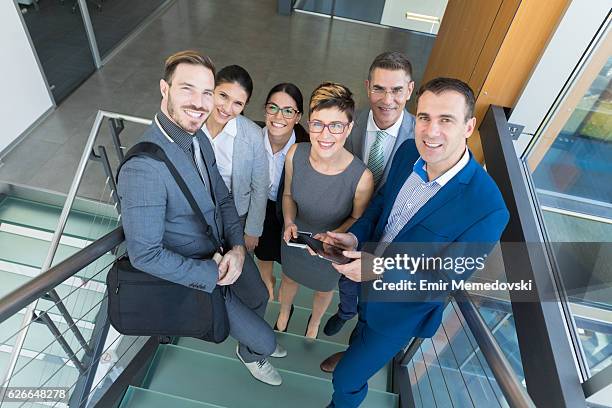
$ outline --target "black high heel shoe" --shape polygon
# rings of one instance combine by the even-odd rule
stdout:
[[[305,338],[307,335],[308,329],[312,316],[312,314],[311,314],[308,319],[304,335]],[[314,339],[318,339],[318,331],[317,329],[317,334]]]
[[[277,322],[275,323],[274,330],[281,332],[287,332],[288,327],[294,311],[294,306],[292,303],[289,316],[287,320],[286,328],[282,331],[279,330],[277,325],[278,319],[277,317]]]

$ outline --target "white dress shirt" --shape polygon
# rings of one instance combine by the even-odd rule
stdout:
[[[210,141],[213,148],[218,169],[226,185],[231,192],[232,161],[234,140],[237,133],[237,120],[234,118],[229,120],[221,132],[217,136],[213,138],[207,128],[206,124],[201,128]]]
[[[268,162],[270,183],[268,195],[268,200],[276,201],[281,177],[283,170],[286,156],[289,149],[296,142],[295,132],[293,132],[290,138],[284,147],[274,154],[269,140],[267,128],[264,128],[264,146],[266,151]]]
[[[404,116],[404,109],[402,112],[398,120],[390,127],[382,131],[388,134],[383,140],[384,152],[384,166],[387,165],[397,138]],[[363,159],[366,165],[368,164],[370,150],[372,145],[376,139],[377,132],[382,130],[377,125],[374,120],[372,111],[370,110],[368,117],[366,135],[366,139],[364,149]]]

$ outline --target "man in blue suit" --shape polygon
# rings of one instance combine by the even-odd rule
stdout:
[[[386,184],[380,189],[364,214],[346,234],[327,233],[326,241],[346,249],[343,254],[355,260],[345,265],[334,265],[339,272],[351,280],[372,286],[371,271],[362,268],[362,247],[366,242],[389,243],[430,243],[434,246],[443,243],[494,243],[498,241],[509,219],[509,215],[498,188],[492,179],[474,159],[467,146],[466,140],[473,132],[476,120],[473,116],[475,97],[468,85],[456,79],[436,78],[419,89],[414,141],[406,141],[396,153]],[[367,394],[367,381],[414,337],[431,337],[440,325],[445,301],[439,296],[427,301],[409,301],[360,299],[359,322],[351,338],[349,347],[335,369],[333,379],[334,393],[330,407],[347,408],[359,406]],[[397,271],[392,269],[383,275],[383,282],[395,275]]]
[[[161,107],[153,122],[140,140],[158,145],[180,173],[212,231],[213,239],[208,234],[165,164],[146,156],[137,156],[127,161],[121,168],[118,179],[118,192],[122,209],[122,221],[131,263],[140,270],[170,281],[210,293],[219,285],[227,288],[224,295],[231,335],[240,343],[235,352],[256,379],[271,385],[280,385],[282,380],[278,372],[268,361],[268,357],[284,357],[288,352],[276,344],[274,332],[263,319],[269,295],[252,259],[246,255],[242,228],[233,199],[219,173],[211,144],[201,130],[213,107],[214,65],[210,59],[193,51],[182,51],[171,56],[166,60],[164,77],[160,81]],[[224,254],[216,252],[215,240],[223,244]]]

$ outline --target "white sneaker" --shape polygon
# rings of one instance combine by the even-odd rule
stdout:
[[[274,351],[270,356],[271,357],[278,358],[282,358],[287,356],[288,354],[287,350],[281,345],[278,342]]]
[[[238,357],[254,377],[258,380],[269,385],[278,386],[282,384],[282,379],[280,375],[276,369],[271,365],[267,359],[263,359],[259,361],[248,363],[244,362],[239,352],[239,347],[237,344],[236,350],[236,354]]]

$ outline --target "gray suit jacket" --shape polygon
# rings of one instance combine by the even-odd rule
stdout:
[[[211,257],[216,249],[205,233],[204,228],[193,212],[187,200],[164,163],[148,157],[134,157],[123,165],[118,176],[118,190],[122,211],[122,221],[131,263],[140,270],[170,281],[211,293],[218,279],[218,267]],[[209,174],[215,198],[215,203],[201,180],[194,165],[182,149],[166,137],[154,121],[140,140],[155,143],[161,147],[183,177],[217,238],[224,243],[225,249],[244,244],[243,233],[232,197],[218,171],[212,146],[201,130],[197,135]]]
[[[237,133],[233,144],[231,188],[237,211],[240,216],[247,214],[244,232],[252,236],[262,236],[269,185],[269,178],[268,161],[264,146],[264,142],[261,128],[251,120],[239,114],[237,118]]]
[[[367,131],[367,125],[370,109],[357,112],[355,118],[353,128],[345,144],[345,148],[366,163],[364,155]],[[404,111],[404,115],[397,138],[392,151],[391,157],[387,160],[382,178],[376,189],[377,190],[386,182],[392,162],[396,152],[403,142],[409,139],[414,139],[414,130],[415,120],[414,116],[407,111]]]

